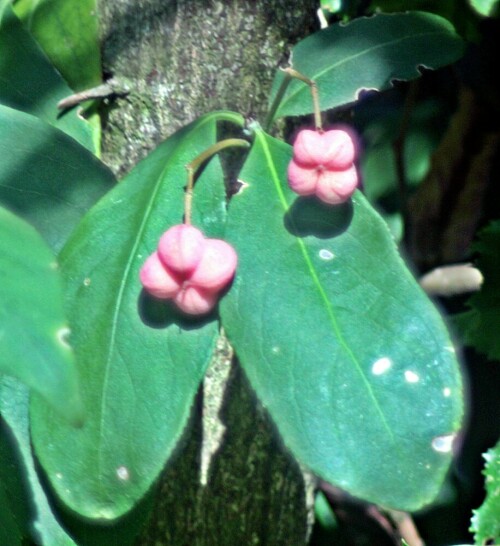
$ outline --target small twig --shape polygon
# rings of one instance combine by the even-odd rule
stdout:
[[[407,513],[394,510],[388,510],[388,513],[396,526],[400,535],[406,542],[410,546],[425,546],[424,542],[420,536],[411,515]]]
[[[130,93],[130,89],[123,83],[113,78],[111,78],[106,82],[95,87],[76,93],[65,98],[58,102],[57,108],[61,110],[65,110],[78,105],[88,100],[103,99],[111,97],[124,97]]]
[[[328,22],[325,16],[325,14],[322,8],[320,7],[319,9],[318,7],[317,14],[320,25],[320,28],[323,29],[328,28]]]
[[[420,285],[428,295],[435,296],[452,296],[477,291],[481,288],[483,281],[483,277],[480,271],[471,264],[468,263],[464,264],[457,264],[439,267],[434,269],[422,276],[419,280]]]

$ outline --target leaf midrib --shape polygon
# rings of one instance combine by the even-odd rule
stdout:
[[[155,185],[144,214],[135,239],[132,246],[120,283],[120,287],[117,295],[115,309],[111,324],[111,330],[109,340],[109,345],[105,363],[105,373],[103,383],[100,412],[100,418],[98,435],[99,439],[99,446],[103,444],[103,435],[105,415],[107,384],[108,386],[112,359],[115,348],[115,344],[120,312],[131,269],[141,240],[155,202],[165,177],[165,173],[171,165],[168,159],[172,158],[178,151],[180,147],[185,143],[182,139],[173,149],[170,155],[166,159],[166,163],[159,176]],[[103,476],[102,472],[103,466],[102,456],[104,452],[99,447],[98,452],[98,466],[97,473],[99,477]],[[201,120],[194,130],[197,130],[206,124],[214,120],[217,121],[217,115],[213,115]]]
[[[170,154],[165,160],[165,166],[159,175],[135,239],[132,246],[129,258],[124,269],[116,299],[116,303],[111,324],[109,343],[105,365],[105,372],[103,383],[100,412],[100,417],[98,435],[99,440],[97,474],[101,478],[103,465],[102,457],[103,453],[100,447],[103,443],[103,435],[105,415],[107,384],[108,386],[112,358],[115,348],[115,342],[119,319],[119,316],[122,305],[125,290],[135,256],[150,215],[155,200],[165,176],[165,173],[169,166],[169,159],[173,157],[184,143],[184,138],[179,143],[175,145]],[[191,130],[189,134],[200,129],[208,123],[222,121],[229,121],[241,126],[242,122],[238,115],[228,111],[218,111],[199,119],[195,127]]]
[[[300,249],[307,267],[311,274],[314,283],[326,308],[331,325],[340,345],[351,360],[363,383],[387,433],[392,443],[397,446],[396,440],[370,384],[366,377],[358,360],[344,339],[339,326],[331,303],[326,294],[303,241],[300,237],[294,238]],[[273,183],[277,192],[280,203],[285,214],[288,209],[288,204],[282,189],[279,176],[276,171],[265,135],[262,131],[256,131],[256,138],[262,146],[266,159]]]

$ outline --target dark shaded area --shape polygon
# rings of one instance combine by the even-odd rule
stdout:
[[[9,427],[0,415],[0,544],[7,546],[31,546],[35,544],[30,537],[31,522],[34,514],[29,487],[25,480],[23,463],[17,447],[17,443]]]
[[[284,224],[286,228],[291,234],[299,237],[314,236],[322,239],[331,238],[339,235],[347,229],[352,219],[353,213],[353,207],[350,201],[338,206],[334,207],[320,201],[315,197],[297,197],[287,212],[284,217]]]
[[[156,298],[149,294],[144,290],[142,290],[138,300],[138,312],[143,322],[148,326],[152,328],[159,329],[166,328],[175,323],[180,328],[186,330],[190,330],[202,327],[209,322],[217,319],[216,310],[212,310],[210,313],[200,316],[191,316],[181,312],[173,303],[171,300],[163,300]]]
[[[323,492],[335,515],[337,522],[335,529],[329,531],[323,530],[319,524],[315,526],[311,542],[315,546],[339,545],[344,546],[401,546],[401,538],[388,517],[377,506],[359,500],[325,482],[320,481],[318,488]]]
[[[156,507],[152,515],[152,522],[136,545],[168,544],[174,546],[228,546],[257,544],[261,546],[300,546],[305,544],[307,528],[303,513],[302,478],[300,470],[283,446],[268,415],[257,401],[240,366],[233,362],[220,416],[226,428],[224,441],[212,461],[206,486],[200,485],[200,446],[202,438],[199,398],[193,424],[184,437],[187,441],[166,469],[161,479]],[[296,514],[293,519],[287,514]]]

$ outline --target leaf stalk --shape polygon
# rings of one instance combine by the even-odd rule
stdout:
[[[185,194],[184,213],[184,223],[189,225],[191,222],[192,203],[193,197],[193,191],[196,173],[200,166],[214,155],[229,147],[237,147],[250,148],[250,143],[244,139],[230,138],[218,142],[211,146],[195,157],[192,161],[185,165],[188,177]]]

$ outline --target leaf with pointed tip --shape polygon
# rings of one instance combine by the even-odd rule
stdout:
[[[474,10],[482,16],[487,17],[491,17],[498,16],[500,9],[500,4],[499,0],[469,0],[469,3]]]
[[[74,542],[56,519],[43,488],[36,470],[30,441],[28,413],[29,401],[29,391],[22,385],[12,378],[4,377],[0,382],[0,413],[8,425],[17,444],[18,460],[13,473],[22,477],[24,486],[23,494],[14,498],[18,502],[23,501],[29,509],[29,517],[26,521],[26,526],[36,535],[37,543],[53,546],[76,546]],[[2,542],[0,533],[0,544],[13,544],[11,536],[9,541]],[[15,475],[9,478],[14,479]]]
[[[69,135],[93,153],[95,149],[92,126],[79,116],[76,110],[61,115],[57,107],[58,101],[74,93],[55,69],[34,40],[24,28],[14,13],[11,6],[11,0],[0,0],[0,104],[29,113],[51,124]]]
[[[64,337],[68,330],[63,310],[63,297],[57,265],[54,256],[41,237],[31,226],[5,209],[0,208],[0,372],[17,378],[44,397],[59,413],[60,417],[75,423],[82,423],[83,410],[78,390],[77,376],[72,352]]]
[[[260,400],[269,411],[287,445],[294,455],[322,478],[374,503],[411,511],[431,501],[437,493],[450,463],[453,438],[460,425],[462,413],[462,384],[455,354],[441,317],[399,257],[386,225],[358,191],[349,203],[331,208],[312,198],[297,198],[286,185],[286,171],[293,152],[289,146],[257,130],[254,145],[241,173],[242,188],[230,203],[225,237],[238,251],[239,263],[233,286],[221,303],[221,322]]]
[[[30,222],[42,235],[55,251],[59,250],[66,241],[70,233],[87,210],[106,192],[116,183],[115,179],[111,171],[92,154],[64,133],[41,120],[23,112],[0,105],[0,201]]]
[[[101,83],[101,59],[98,35],[98,12],[96,0],[80,0],[76,2],[69,2],[65,0],[18,0],[14,6],[15,12],[58,70],[69,84],[71,88],[77,91],[93,87]]]
[[[418,66],[435,69],[454,62],[463,55],[464,43],[447,20],[436,15],[424,12],[409,12],[393,14],[381,14],[356,19],[347,24],[337,23],[306,38],[292,49],[292,67],[317,83],[321,109],[325,110],[345,105],[356,101],[363,90],[382,90],[390,88],[395,80],[409,80],[417,78],[420,74]],[[288,86],[277,110],[275,117],[309,114],[313,112],[310,88],[299,80],[292,80]],[[280,70],[276,75],[270,100],[270,105],[275,101],[285,77]]]
[[[472,519],[471,531],[475,534],[475,540],[476,544],[500,544],[500,441],[496,446],[489,450],[484,456],[486,463],[484,474],[486,481],[486,498],[480,508],[474,511]]]
[[[133,171],[86,215],[61,253],[61,265],[66,284],[68,310],[72,332],[71,343],[75,348],[85,402],[92,411],[81,430],[73,430],[61,423],[46,406],[39,402],[32,406],[32,431],[36,452],[57,494],[73,510],[86,517],[111,519],[119,517],[133,507],[151,486],[175,447],[186,424],[196,392],[210,358],[218,332],[218,325],[213,315],[199,319],[187,319],[169,305],[143,294],[139,280],[139,270],[147,256],[154,251],[161,235],[168,227],[182,222],[186,164],[216,141],[217,122],[226,121],[242,125],[242,117],[226,112],[216,112],[202,117],[172,136],[135,167]],[[225,193],[222,173],[217,161],[211,161],[203,172],[195,187],[193,222],[209,236],[220,236],[225,216]]]

